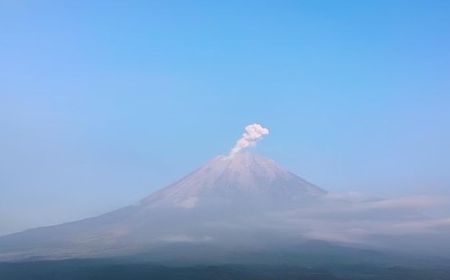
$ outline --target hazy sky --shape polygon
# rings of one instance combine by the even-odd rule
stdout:
[[[185,174],[216,155],[228,152],[247,124],[257,121],[270,129],[270,134],[258,145],[257,150],[325,189],[335,192],[353,191],[386,196],[419,194],[450,195],[450,1],[0,1],[0,234],[36,226],[53,224],[98,214],[132,203]]]

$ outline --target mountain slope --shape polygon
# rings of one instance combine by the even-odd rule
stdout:
[[[270,159],[264,157],[253,153],[239,153],[232,156],[219,156],[212,160],[202,167],[175,183],[151,195],[143,200],[142,204],[150,207],[159,206],[171,206],[189,208],[193,207],[201,200],[207,200],[215,198],[219,198],[231,200],[255,200],[264,198],[269,200],[280,199],[284,200],[283,203],[309,197],[324,195],[326,192],[283,168]]]
[[[136,204],[100,216],[60,225],[29,230],[0,238],[0,260],[51,259],[93,257],[143,256],[149,260],[197,259],[202,260],[232,260],[239,256],[245,259],[248,252],[255,252],[256,256],[265,251],[269,257],[293,248],[300,252],[306,248],[300,245],[312,240],[319,240],[346,247],[352,252],[357,248],[392,250],[448,255],[449,233],[448,220],[435,220],[427,218],[411,204],[393,200],[371,199],[350,200],[329,194],[285,169],[269,159],[259,155],[241,152],[230,156],[219,156],[180,180],[152,194]],[[314,250],[320,258],[326,255],[315,246]],[[293,256],[298,252],[290,252],[287,256]]]
[[[284,169],[271,160],[262,156],[249,153],[238,153],[231,157],[221,156],[215,158],[202,167],[175,183],[143,199],[139,204],[121,209],[96,217],[61,225],[34,229],[0,238],[0,258],[6,259],[41,258],[56,258],[124,255],[148,250],[175,243],[207,243],[216,246],[260,246],[265,243],[278,242],[286,242],[291,239],[298,239],[298,232],[286,234],[286,230],[277,225],[278,219],[271,216],[272,212],[282,209],[296,208],[314,203],[323,196],[326,192]],[[259,235],[258,240],[253,239],[255,235]]]

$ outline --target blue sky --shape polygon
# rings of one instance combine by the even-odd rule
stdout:
[[[248,123],[258,122],[269,128],[272,133],[259,144],[256,150],[274,159],[294,172],[324,188],[336,192],[353,191],[385,196],[419,194],[450,195],[450,16],[450,1],[221,1],[25,1],[3,1],[0,5],[0,214],[0,234],[34,226],[53,224],[98,214],[132,203],[190,171],[216,155],[227,153]]]

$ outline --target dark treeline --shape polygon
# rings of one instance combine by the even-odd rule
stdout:
[[[65,261],[41,261],[21,263],[0,263],[0,279],[9,280],[115,280],[123,279],[130,280],[156,280],[160,279],[169,280],[229,280],[275,279],[296,280],[367,280],[427,280],[431,279],[438,280],[450,280],[450,267],[419,267],[398,266],[394,267],[369,265],[334,265],[315,267],[306,267],[287,265],[214,265],[182,266],[166,266],[143,263],[112,263],[103,261],[67,260]]]

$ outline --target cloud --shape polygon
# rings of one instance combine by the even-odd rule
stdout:
[[[176,234],[172,235],[167,235],[160,238],[160,241],[171,243],[189,243],[206,242],[211,241],[213,238],[209,236],[194,236],[183,234]]]
[[[369,200],[373,198],[358,192],[339,192],[341,193],[328,192],[325,197],[325,199],[332,201],[336,201],[355,202],[361,202]]]
[[[177,207],[184,208],[188,209],[193,208],[197,205],[198,201],[198,197],[188,197],[188,198],[181,201],[178,201],[176,205]]]
[[[284,211],[275,211],[270,213],[272,225],[283,229],[287,232],[295,232],[308,238],[351,243],[364,243],[368,245],[378,244],[380,240],[394,239],[400,236],[408,237],[412,240],[420,240],[425,233],[446,235],[450,233],[450,217],[436,217],[425,215],[423,210],[438,208],[449,203],[448,197],[426,196],[413,196],[383,199],[370,197],[357,193],[335,193],[326,196],[323,200],[319,201],[315,204]],[[437,244],[430,241],[430,247]]]
[[[442,197],[426,196],[411,196],[409,197],[405,197],[379,200],[375,201],[366,202],[361,205],[363,208],[370,209],[425,209],[432,208],[443,205],[448,203],[448,199]]]
[[[245,127],[245,130],[241,138],[236,142],[235,146],[231,149],[230,154],[231,156],[235,154],[240,152],[241,150],[251,146],[255,145],[258,140],[262,139],[262,137],[268,134],[269,134],[269,130],[266,128],[257,123],[254,123],[249,125]]]

